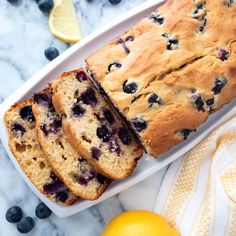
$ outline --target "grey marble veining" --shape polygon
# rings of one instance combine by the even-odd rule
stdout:
[[[103,228],[110,219],[123,211],[131,209],[145,209],[152,210],[161,182],[165,172],[165,169],[142,182],[115,196],[95,206],[68,218],[59,218],[53,215],[47,220],[40,220],[36,219],[34,212],[36,206],[39,201],[37,198],[26,185],[14,167],[0,143],[0,236],[15,236],[19,235],[14,224],[11,224],[5,221],[5,212],[11,206],[16,204],[22,207],[25,214],[34,217],[36,221],[35,229],[27,235],[52,236],[94,236],[99,235]],[[21,0],[19,4],[15,5],[11,5],[5,0],[0,0],[0,99],[0,103],[25,81],[41,68],[48,63],[44,55],[45,48],[52,46],[57,47],[61,53],[70,46],[54,38],[51,34],[48,28],[48,16],[40,12],[34,0]],[[90,2],[83,0],[74,1],[84,37],[85,36],[117,17],[122,17],[123,13],[143,2],[145,0],[123,0],[119,5],[115,6],[110,5],[107,0],[94,0]]]

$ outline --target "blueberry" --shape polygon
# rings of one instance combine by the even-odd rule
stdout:
[[[87,76],[83,71],[79,71],[76,75],[76,79],[81,82],[87,80]]]
[[[112,139],[111,141],[110,139],[108,146],[109,144],[109,148],[110,152],[114,153],[112,152],[115,152],[119,157],[121,153],[121,149],[117,141],[117,140]]]
[[[75,103],[71,109],[74,116],[80,116],[84,114],[85,113],[85,109],[78,103]]]
[[[33,228],[35,224],[33,218],[29,217],[25,217],[21,219],[17,224],[17,230],[21,233],[26,233],[30,232]]]
[[[22,209],[18,206],[12,206],[14,207],[10,207],[7,211],[5,216],[7,221],[11,223],[15,223],[20,221],[23,215]]]
[[[212,107],[210,106],[214,105],[214,98],[213,98],[206,100],[206,102],[207,106]]]
[[[115,119],[112,113],[109,109],[104,108],[103,110],[103,114],[105,118],[108,122],[109,124],[113,124],[115,120]]]
[[[219,76],[215,78],[215,84],[213,88],[212,87],[212,91],[213,91],[215,95],[219,94],[223,88],[227,83],[228,82],[226,77],[222,76]]]
[[[14,134],[21,135],[22,136],[26,131],[24,127],[20,124],[18,123],[14,123],[11,127],[11,129]]]
[[[109,2],[113,5],[119,4],[121,1],[122,0],[109,0]]]
[[[107,185],[107,184],[111,183],[111,180],[104,176],[98,173],[96,177],[99,183],[103,185]]]
[[[205,29],[207,23],[207,19],[205,18],[203,18],[200,23],[199,31],[203,33]]]
[[[14,4],[18,3],[20,1],[18,0],[7,0],[9,3]]]
[[[38,2],[38,6],[41,11],[47,13],[49,13],[53,6],[53,0],[39,0]]]
[[[125,39],[126,42],[129,42],[134,41],[134,37],[132,36],[127,36]]]
[[[43,219],[48,218],[51,214],[52,213],[50,209],[42,202],[41,203],[40,202],[36,208],[35,213],[38,218]]]
[[[225,3],[225,4],[227,7],[231,7],[231,6],[234,2],[234,0],[226,0]]]
[[[94,89],[90,88],[89,88],[84,92],[82,93],[80,98],[83,102],[83,103],[87,105],[92,105],[90,106],[95,107],[97,105],[98,101],[96,97],[96,95]]]
[[[37,93],[33,95],[34,102],[36,102],[38,104],[46,106],[50,106],[52,105],[51,96],[47,95],[49,94],[43,93]]]
[[[128,84],[127,85],[127,80],[123,85],[123,90],[124,92],[129,94],[134,93],[136,92],[138,88],[137,84],[133,82]]]
[[[186,140],[191,133],[195,131],[196,130],[187,129],[183,129],[177,132],[178,133],[182,136],[183,136],[183,139]]]
[[[122,39],[120,39],[119,38],[118,43],[120,43],[125,51],[125,52],[129,54],[130,52],[130,50]]]
[[[101,155],[101,151],[97,148],[96,147],[92,147],[91,149],[92,157],[97,160],[98,160]]]
[[[50,61],[51,61],[57,57],[59,56],[59,52],[57,48],[53,47],[48,47],[50,48],[47,48],[44,52],[45,57]]]
[[[26,107],[21,108],[20,113],[20,115],[23,120],[27,120],[31,122],[34,122],[35,120],[32,110],[32,106],[24,106]]]
[[[142,118],[140,117],[133,119],[132,122],[137,131],[140,132],[145,129],[146,129],[147,125],[146,121]]]
[[[61,202],[65,202],[68,198],[69,197],[68,194],[68,190],[64,189],[66,190],[62,190],[62,191],[56,193],[56,199]]]
[[[229,52],[228,52],[224,49],[218,49],[218,57],[223,61],[227,60],[229,57]]]
[[[62,188],[64,188],[64,183],[52,172],[50,176],[50,177],[52,180],[52,182],[50,183],[44,184],[43,188],[46,193],[50,194],[54,194],[60,190]]]
[[[100,139],[104,142],[108,142],[111,136],[108,129],[105,125],[100,126],[102,127],[98,127],[96,132],[99,139]]]
[[[131,138],[126,128],[120,128],[118,131],[118,136],[122,142],[123,144],[128,145],[131,143]]]
[[[148,101],[150,107],[155,103],[159,105],[163,105],[162,99],[157,95],[157,94],[153,93],[149,96]]]
[[[122,66],[122,64],[118,62],[114,62],[108,65],[108,72],[111,72],[112,67],[121,68]]]
[[[89,182],[95,178],[97,174],[96,172],[91,170],[91,171],[86,170],[82,175],[78,175],[77,177],[77,181],[81,184],[83,185],[87,185]]]
[[[193,95],[193,98],[192,96],[195,105],[198,110],[199,111],[203,111],[204,113],[204,103],[201,97],[201,95],[197,94],[199,95]]]
[[[160,24],[160,25],[164,23],[164,18],[159,15],[150,14],[152,15],[148,16],[148,20],[149,19],[156,23]]]

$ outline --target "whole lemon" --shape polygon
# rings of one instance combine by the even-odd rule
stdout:
[[[148,211],[137,210],[135,211],[128,211],[121,214],[112,219],[104,230],[101,234],[101,236],[181,236],[175,229],[171,228],[165,220],[159,215]]]

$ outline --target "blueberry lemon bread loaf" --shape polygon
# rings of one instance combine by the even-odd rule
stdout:
[[[11,150],[22,169],[29,178],[34,185],[45,195],[50,199],[54,201],[62,204],[69,205],[73,204],[78,198],[78,197],[71,193],[61,180],[55,175],[50,166],[38,143],[36,135],[35,123],[35,119],[32,112],[32,100],[27,100],[16,104],[11,107],[9,111],[5,115],[5,121],[8,129],[9,137],[9,147]]]
[[[157,156],[167,151],[178,143],[186,139],[201,124],[208,118],[209,114],[221,108],[225,104],[230,102],[236,95],[236,2],[232,0],[167,0],[165,4],[160,7],[128,31],[99,50],[87,59],[87,65],[94,79],[103,89],[114,105],[129,123],[141,140],[148,153]]]
[[[135,143],[128,130],[114,113],[111,108],[97,91],[83,70],[79,70],[61,74],[63,75],[52,83],[53,91],[53,103],[56,109],[62,116],[63,127],[71,142],[78,152],[80,152],[94,167],[97,171],[113,179],[121,179],[131,174],[132,171],[136,165],[137,160],[142,156],[142,151],[139,145]]]
[[[52,102],[52,96],[50,88],[50,87],[34,95],[33,113],[34,113],[36,121],[36,126],[38,138],[42,148],[46,155],[50,164],[55,172],[66,184],[74,193],[82,198],[92,200],[97,199],[104,191],[111,181],[104,176],[96,172],[88,163],[84,158],[79,155],[71,145],[66,135],[64,135],[61,125],[61,119],[54,109]]]

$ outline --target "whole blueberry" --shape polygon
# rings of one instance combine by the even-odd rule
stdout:
[[[48,218],[51,214],[52,213],[50,209],[43,203],[41,201],[41,204],[40,202],[36,208],[35,213],[38,218],[43,219]]]
[[[129,94],[134,93],[136,92],[138,88],[137,84],[133,82],[131,83],[127,83],[127,80],[123,85],[123,90],[124,92]]]
[[[22,209],[18,206],[12,206],[14,207],[10,207],[7,211],[5,216],[7,221],[11,223],[15,223],[20,221],[22,217],[23,213],[22,214]]]
[[[15,4],[20,0],[7,0],[9,3]]]
[[[50,61],[51,61],[57,57],[58,55],[59,57],[59,52],[57,48],[53,47],[48,47],[50,48],[47,48],[44,52],[45,57]]]
[[[122,0],[109,0],[109,2],[113,5],[119,4],[121,1]]]
[[[21,233],[26,233],[30,232],[33,228],[35,224],[33,218],[31,217],[25,217],[21,219],[17,224],[17,230]]]
[[[38,6],[41,11],[47,13],[49,13],[53,6],[53,0],[39,0],[38,2]]]

